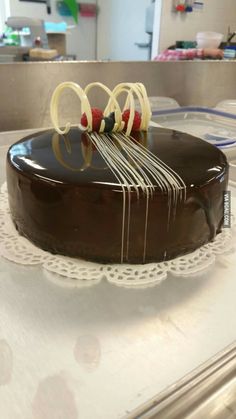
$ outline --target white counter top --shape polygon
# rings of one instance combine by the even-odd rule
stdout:
[[[1,417],[5,419],[78,419],[118,419],[152,397],[233,342],[236,337],[235,297],[236,293],[236,258],[231,256],[219,256],[217,263],[209,273],[193,279],[170,278],[154,288],[139,290],[119,288],[104,282],[89,288],[77,289],[63,288],[49,281],[41,269],[23,267],[0,259],[0,395]],[[5,181],[4,159],[9,144],[31,131],[0,134],[0,185]]]

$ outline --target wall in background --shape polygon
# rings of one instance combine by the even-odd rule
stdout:
[[[10,16],[21,16],[44,19],[46,21],[57,22],[62,21],[66,21],[67,24],[71,26],[75,26],[74,28],[69,30],[66,36],[67,46],[67,54],[75,54],[79,60],[88,60],[95,59],[95,50],[96,44],[95,42],[96,26],[95,18],[79,18],[79,22],[76,27],[72,18],[59,15],[56,9],[56,0],[51,0],[51,5],[52,13],[47,15],[46,4],[44,3],[39,3],[27,2],[16,0],[7,0],[9,4]],[[89,3],[95,3],[95,0],[85,0]],[[1,2],[5,0],[0,0]]]
[[[158,52],[160,49],[160,30],[161,26],[162,10],[162,5],[164,1],[165,0],[155,0],[154,18],[153,27],[153,32],[152,45],[151,56],[152,60],[157,54],[157,50]]]
[[[162,9],[159,48],[159,52],[174,44],[176,40],[195,40],[196,32],[209,30],[227,34],[228,25],[230,25],[232,30],[236,30],[236,4],[235,0],[204,0],[204,7],[202,11],[195,11],[191,13],[176,13],[172,11],[172,0],[162,0]]]
[[[5,24],[6,16],[10,15],[9,14],[9,0],[0,0],[0,33],[2,33],[5,27]]]
[[[150,4],[152,0],[98,0],[99,9],[98,22],[98,36],[97,41],[98,55],[98,59],[103,60],[119,60],[123,61],[130,60],[148,60],[148,48],[140,48],[134,43],[148,43],[149,37],[145,32],[145,15],[146,9]]]

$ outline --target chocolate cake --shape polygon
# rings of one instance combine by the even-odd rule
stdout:
[[[105,263],[142,263],[163,261],[185,254],[214,239],[215,235],[221,231],[223,220],[223,192],[227,189],[228,167],[225,156],[219,149],[199,139],[183,133],[161,128],[151,128],[146,132],[140,131],[129,134],[97,133],[93,135],[73,127],[67,135],[61,135],[53,130],[48,131],[24,138],[10,147],[7,157],[7,179],[9,202],[12,219],[19,233],[26,237],[41,248],[54,253]],[[106,155],[107,149],[114,158],[116,165]],[[133,143],[133,154],[130,152]]]

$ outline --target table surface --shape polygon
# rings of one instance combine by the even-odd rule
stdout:
[[[122,417],[213,356],[235,340],[236,332],[235,300],[236,290],[235,274],[236,270],[235,255],[221,255],[211,271],[196,278],[169,278],[160,285],[149,289],[123,289],[104,282],[88,288],[63,288],[49,281],[41,268],[23,267],[0,258],[0,395],[1,417],[5,419],[92,419],[116,419]],[[0,185],[5,181],[5,154],[10,144],[31,131],[0,133]],[[236,197],[236,190],[231,191]]]

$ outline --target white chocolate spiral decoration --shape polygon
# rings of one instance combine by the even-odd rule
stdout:
[[[122,112],[117,99],[120,94],[124,92],[128,93],[124,108],[130,110],[130,115],[126,131],[126,135],[129,135],[132,129],[135,113],[134,95],[136,95],[139,101],[141,109],[141,121],[140,130],[147,131],[151,116],[151,110],[146,90],[143,84],[139,83],[121,83],[116,86],[113,91],[103,84],[98,82],[90,83],[83,89],[77,84],[73,82],[63,82],[55,89],[51,99],[50,109],[51,119],[55,130],[60,134],[66,134],[69,132],[71,125],[68,121],[64,130],[60,129],[58,114],[58,106],[61,93],[66,89],[72,89],[78,96],[81,102],[81,113],[85,113],[88,123],[87,127],[82,127],[80,123],[78,128],[85,129],[89,132],[92,132],[92,116],[91,107],[87,95],[92,88],[98,87],[105,91],[109,96],[109,101],[107,106],[104,111],[104,116],[108,116],[111,112],[115,112],[115,123],[112,132],[121,131],[124,129],[124,123],[122,120]],[[104,132],[105,124],[102,120],[99,132]]]
[[[81,111],[85,113],[87,117],[88,125],[87,127],[88,131],[92,131],[92,116],[91,107],[87,96],[82,88],[77,84],[73,82],[64,82],[57,86],[53,93],[51,100],[50,107],[50,113],[52,122],[55,129],[59,134],[67,134],[71,128],[71,124],[69,121],[66,125],[65,129],[62,131],[59,127],[58,111],[58,107],[59,99],[61,94],[64,90],[69,88],[73,90],[77,94],[81,101]],[[80,123],[79,125],[80,129],[81,127]]]

